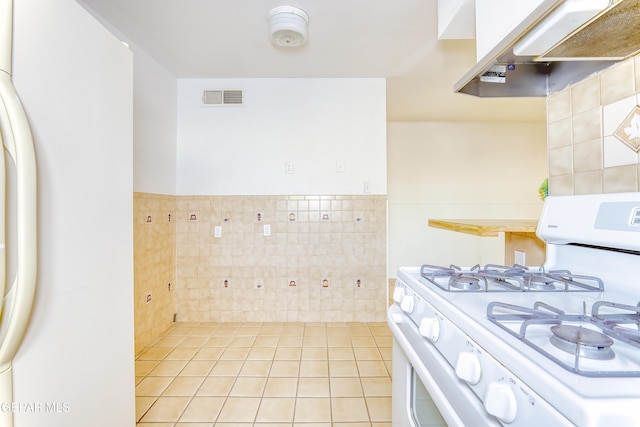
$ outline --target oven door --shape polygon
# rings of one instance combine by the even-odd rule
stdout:
[[[394,337],[393,349],[392,415],[394,427],[416,427],[427,425],[464,427],[471,426],[500,426],[499,422],[486,412],[483,404],[466,384],[457,377],[454,370],[431,343],[420,334],[415,324],[394,304],[389,309],[387,320]]]
[[[446,427],[447,424],[420,377],[419,377],[404,353],[398,344],[394,341],[393,350],[393,388],[392,392],[393,396],[393,405],[392,410],[394,427],[419,427],[423,426]]]

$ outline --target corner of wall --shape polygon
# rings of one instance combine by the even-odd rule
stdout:
[[[135,354],[138,355],[164,332],[172,326],[176,307],[176,218],[176,196],[135,192],[134,197],[134,312]]]

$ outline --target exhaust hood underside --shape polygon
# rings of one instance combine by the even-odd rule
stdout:
[[[617,2],[593,20],[574,32],[548,51],[538,57],[526,57],[513,55],[513,45],[562,2],[555,0],[546,0],[520,25],[515,29],[495,48],[455,85],[454,91],[482,97],[534,97],[545,96],[563,89],[569,85],[578,81],[619,61],[637,54],[640,50],[640,0],[625,0]],[[493,65],[502,65],[504,70],[501,75],[503,82],[482,81],[481,77]]]

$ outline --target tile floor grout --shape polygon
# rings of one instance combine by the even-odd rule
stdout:
[[[371,427],[391,426],[391,334],[385,323],[236,323],[178,323],[136,358],[136,418],[140,427],[242,427],[247,426],[276,427],[324,427],[328,426]],[[290,390],[282,390],[287,382]]]

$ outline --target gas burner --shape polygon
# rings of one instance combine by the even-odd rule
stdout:
[[[454,288],[462,290],[479,290],[483,287],[480,284],[480,278],[472,275],[466,274],[458,274],[451,277],[449,281],[449,285]]]
[[[480,273],[489,275],[504,276],[519,276],[528,271],[527,267],[516,264],[512,266],[507,266],[492,264],[488,264],[482,269],[480,269]]]
[[[525,285],[529,290],[544,291],[552,291],[557,289],[554,283],[555,280],[545,275],[537,274],[524,274],[524,281]]]
[[[474,271],[480,268],[477,266],[464,270],[457,266],[453,265],[446,267],[425,264],[421,266],[421,276],[433,284],[447,291],[477,291],[486,289],[486,279]]]
[[[611,338],[604,334],[581,326],[569,325],[555,325],[550,327],[552,334],[550,341],[555,347],[570,354],[577,354],[582,357],[600,360],[609,360],[614,358],[615,354],[611,348],[614,342]]]
[[[586,306],[583,314],[567,314],[559,308],[537,301],[532,308],[525,307],[499,302],[492,302],[487,307],[487,318],[492,322],[532,348],[564,368],[579,375],[591,377],[640,377],[640,369],[633,369],[634,364],[627,364],[628,360],[636,360],[639,344],[637,331],[629,333],[621,332],[621,325],[640,322],[640,307],[602,301],[598,301],[592,306],[591,315],[586,314]]]
[[[433,265],[425,264],[421,266],[421,275],[426,278],[432,280],[438,277],[442,277],[444,276],[448,277],[453,275],[460,271],[459,267],[452,266],[448,267]]]

